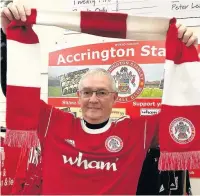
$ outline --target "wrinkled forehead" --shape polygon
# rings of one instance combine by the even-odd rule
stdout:
[[[81,82],[81,89],[79,90],[83,89],[87,89],[98,90],[98,89],[103,90],[103,89],[108,90],[112,90],[112,82],[108,76],[104,75],[88,75],[88,76],[84,78]]]

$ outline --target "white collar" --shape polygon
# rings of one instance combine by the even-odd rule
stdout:
[[[85,120],[81,119],[81,125],[83,129],[86,133],[93,134],[98,134],[106,132],[111,126],[111,121],[109,118],[109,120],[105,126],[101,128],[97,129],[91,129],[86,126],[84,121]]]

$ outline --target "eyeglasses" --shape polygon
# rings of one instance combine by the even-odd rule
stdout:
[[[88,98],[92,97],[93,93],[95,93],[98,98],[103,98],[107,97],[110,93],[117,93],[115,92],[110,92],[106,90],[98,90],[94,91],[90,90],[82,90],[80,91],[79,91],[82,97],[84,98]]]

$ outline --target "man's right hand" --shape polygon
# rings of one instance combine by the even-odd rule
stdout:
[[[17,20],[26,21],[26,16],[29,16],[31,13],[31,9],[24,5],[21,1],[22,0],[12,0],[14,1],[10,3],[6,6],[8,7],[4,7],[1,12],[1,24],[3,32],[6,34],[6,29],[8,25],[9,25],[12,20]]]

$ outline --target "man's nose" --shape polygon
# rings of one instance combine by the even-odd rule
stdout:
[[[98,99],[96,95],[96,92],[93,92],[92,96],[91,96],[89,101],[92,102],[98,102]]]

